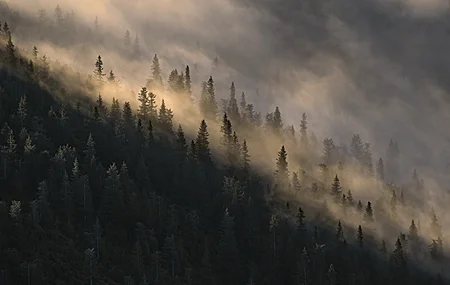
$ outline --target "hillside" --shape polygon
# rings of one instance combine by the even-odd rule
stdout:
[[[151,74],[130,97],[127,82],[120,82],[113,72],[104,68],[108,58],[100,56],[90,59],[93,72],[87,73],[50,59],[36,47],[22,47],[15,44],[14,27],[3,20],[1,27],[0,106],[1,146],[0,161],[0,284],[221,284],[449,284],[446,267],[449,263],[447,241],[449,237],[445,222],[445,194],[435,192],[434,201],[428,196],[431,192],[415,170],[410,184],[396,184],[400,149],[396,141],[390,141],[387,159],[372,159],[370,144],[355,133],[348,150],[327,137],[320,143],[308,127],[308,115],[303,113],[299,136],[291,126],[284,125],[280,107],[262,117],[230,81],[228,97],[220,109],[215,79],[209,76],[204,81],[191,79],[189,66],[170,72],[167,83],[157,55],[152,56]],[[197,101],[194,97],[194,89],[200,90]]]

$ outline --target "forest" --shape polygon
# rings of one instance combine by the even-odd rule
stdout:
[[[424,202],[428,199],[427,185],[415,169],[407,183],[399,180],[400,146],[395,140],[389,140],[385,156],[373,158],[371,144],[355,133],[347,146],[336,143],[330,136],[319,140],[308,125],[308,114],[303,112],[297,133],[295,126],[288,124],[279,107],[263,116],[233,81],[228,83],[228,94],[221,99],[213,75],[194,81],[189,64],[167,72],[162,69],[159,54],[142,55],[137,35],[133,42],[129,30],[124,30],[118,49],[132,60],[149,59],[148,79],[134,92],[119,78],[120,70],[107,69],[109,58],[101,54],[89,59],[91,73],[80,72],[42,53],[39,46],[20,46],[27,37],[37,37],[67,48],[85,36],[72,13],[67,13],[59,6],[48,9],[55,15],[47,15],[44,10],[36,11],[38,24],[30,26],[31,22],[2,2],[0,12],[0,136],[0,284],[137,284],[173,285],[290,284],[306,285],[407,284],[449,284],[448,228],[440,220],[445,213]],[[107,33],[96,36],[97,19],[89,37],[102,44],[112,41]],[[219,63],[217,57],[211,64],[214,69]]]

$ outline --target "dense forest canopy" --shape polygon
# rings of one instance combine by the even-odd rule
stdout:
[[[404,179],[404,158],[409,155],[395,138],[388,140],[383,151],[377,154],[368,138],[355,131],[346,143],[328,136],[316,137],[320,128],[310,123],[309,114],[300,110],[297,122],[283,113],[283,105],[271,107],[267,114],[260,102],[265,96],[248,96],[240,82],[249,82],[230,71],[232,66],[213,54],[207,68],[194,63],[178,65],[162,47],[156,52],[148,53],[147,38],[124,27],[114,33],[103,27],[108,25],[97,16],[89,25],[74,12],[58,5],[41,8],[31,17],[1,2],[0,136],[0,256],[1,284],[356,284],[447,284],[449,276],[445,270],[450,261],[448,250],[449,233],[446,206],[450,200],[447,192],[426,178],[413,166],[408,179]],[[328,2],[323,0],[323,7],[307,7],[312,11],[324,11]]]

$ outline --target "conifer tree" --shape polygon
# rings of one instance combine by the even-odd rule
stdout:
[[[284,145],[283,145],[278,153],[278,155],[276,165],[276,173],[275,171],[277,185],[281,187],[286,186],[286,183],[288,183],[288,178],[289,174],[288,170],[287,153],[285,149]]]
[[[357,236],[358,244],[360,248],[363,248],[364,245],[363,240],[363,234],[361,225],[358,226]]]
[[[96,78],[97,82],[97,84],[101,84],[103,82],[104,76],[107,75],[103,73],[104,68],[103,67],[103,62],[101,56],[99,55],[95,64],[94,77]]]
[[[308,149],[309,141],[307,131],[307,118],[306,113],[303,113],[302,115],[302,119],[300,123],[300,139],[301,145],[304,150],[306,150]]]
[[[297,231],[303,231],[304,229],[304,225],[305,215],[303,209],[299,206],[296,217],[297,217]]]
[[[151,65],[152,73],[152,81],[154,85],[151,86],[155,88],[156,89],[162,89],[163,87],[162,73],[159,61],[157,54],[155,54],[152,61],[152,67]]]
[[[362,212],[363,208],[363,205],[361,201],[359,200],[357,204],[357,210],[360,212]]]
[[[334,180],[332,184],[331,190],[331,194],[337,201],[341,195],[341,188],[339,179],[336,173]]]
[[[138,95],[139,106],[138,109],[138,117],[139,119],[147,121],[149,118],[149,103],[148,92],[146,87],[142,87],[142,88],[139,94]]]
[[[235,86],[233,81],[230,87],[230,94],[228,102],[227,111],[231,122],[236,125],[237,124],[240,117],[236,97],[236,91]]]
[[[212,77],[211,75],[206,85],[207,103],[207,108],[206,112],[207,118],[213,120],[216,118],[217,114],[218,108],[215,95],[215,90],[214,81]]]
[[[391,259],[393,263],[394,266],[401,267],[405,265],[406,265],[406,261],[402,244],[400,240],[400,238],[397,238],[395,245],[395,248],[392,254]]]
[[[335,154],[336,148],[332,139],[330,138],[325,138],[323,142],[323,151],[322,149],[323,158],[322,160],[324,164],[330,166],[334,164],[335,160]]]
[[[191,75],[189,65],[186,65],[185,71],[184,82],[184,92],[188,95],[188,99],[191,100],[192,90],[192,86]]]
[[[129,102],[125,102],[123,108],[122,115],[122,119],[125,127],[129,129],[134,125],[134,120],[132,111],[131,106]]]
[[[10,31],[8,30],[7,34],[8,40],[6,46],[6,63],[12,66],[13,67],[15,67],[17,58],[16,57],[16,50],[15,46],[12,41],[12,36]],[[6,22],[5,23],[6,25]]]
[[[96,103],[97,103],[97,107],[100,114],[103,115],[107,113],[107,109],[103,101],[103,99],[100,93],[99,93]]]
[[[176,140],[179,147],[183,154],[184,155],[186,154],[187,150],[187,143],[184,132],[182,128],[181,124],[179,124],[178,129],[176,135]]]
[[[207,129],[207,125],[205,121],[206,120],[202,120],[199,128],[195,145],[196,145],[196,149],[198,158],[201,163],[207,164],[211,163],[211,156],[209,144],[209,134]]]
[[[340,242],[344,241],[344,235],[342,225],[340,220],[339,219],[336,231],[336,237],[337,241],[342,241]]]
[[[118,100],[113,97],[112,102],[111,108],[109,116],[114,124],[118,122],[121,118],[121,113],[120,104]]]
[[[201,113],[202,116],[206,118],[207,117],[208,109],[208,99],[207,88],[207,84],[204,80],[201,85],[202,85],[202,89],[199,102],[199,109]]]
[[[160,109],[159,114],[159,122],[161,125],[163,130],[167,131],[168,132],[172,132],[173,130],[173,123],[172,121],[173,117],[173,113],[171,109],[167,108],[166,107],[164,100],[162,100]]]
[[[355,203],[354,199],[353,198],[351,190],[348,190],[347,195],[347,202],[350,207],[353,207]]]
[[[292,179],[292,189],[294,192],[295,193],[299,193],[301,189],[301,184],[299,180],[298,175],[296,172],[293,172]]]
[[[434,209],[433,210],[432,208],[431,213],[430,230],[433,237],[441,237],[442,233],[441,229],[442,229],[441,225],[439,223],[436,215]]]
[[[107,79],[109,83],[115,83],[116,81],[115,75],[113,71],[114,70],[110,70],[110,71],[109,75]]]
[[[245,177],[249,177],[248,176],[250,169],[250,157],[246,141],[245,139],[242,144],[241,151],[241,157],[243,170]]]
[[[374,221],[373,216],[373,212],[371,204],[371,202],[368,202],[367,205],[364,215],[364,221],[368,223],[372,222]]]

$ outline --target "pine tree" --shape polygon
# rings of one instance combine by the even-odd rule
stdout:
[[[339,179],[336,173],[334,180],[332,184],[331,190],[331,194],[334,199],[338,200],[341,195],[341,188]]]
[[[297,218],[297,231],[303,231],[304,229],[304,223],[305,217],[303,209],[299,206],[298,211],[296,216]]]
[[[384,164],[382,158],[379,158],[379,160],[377,166],[377,178],[382,182],[384,182],[385,177],[384,172]]]
[[[173,113],[171,109],[167,108],[166,107],[164,100],[162,100],[160,109],[159,114],[159,122],[161,125],[162,129],[168,132],[172,132],[173,130],[173,123],[172,121],[173,117]]]
[[[107,109],[104,103],[103,104],[103,100],[101,94],[99,93],[96,103],[97,103],[97,107],[100,114],[103,115],[107,113]]]
[[[122,119],[125,127],[129,129],[134,125],[134,119],[130,103],[129,102],[125,102],[123,108],[122,115]]]
[[[249,177],[248,176],[250,169],[250,157],[246,141],[245,139],[242,144],[241,151],[241,157],[243,170],[245,177]]]
[[[357,236],[358,244],[360,248],[363,248],[364,245],[363,240],[363,234],[361,225],[358,226]]]
[[[355,203],[355,202],[353,198],[351,190],[348,190],[347,195],[347,202],[349,206],[353,207]]]
[[[27,99],[25,95],[20,98],[19,105],[17,111],[17,115],[22,125],[23,126],[27,117]]]
[[[14,67],[16,64],[16,59],[17,61],[16,54],[16,50],[15,46],[12,41],[11,31],[10,33],[9,29],[7,33],[8,39],[6,46],[6,62],[10,65]],[[6,25],[6,22],[5,23]]]
[[[363,205],[361,201],[359,200],[357,204],[357,210],[360,212],[362,212],[363,208]]]
[[[237,124],[240,118],[239,111],[236,98],[236,91],[235,86],[233,81],[230,87],[230,94],[228,102],[227,111],[231,122],[233,122],[233,124]]]
[[[218,109],[215,94],[214,80],[213,79],[211,75],[206,85],[207,103],[207,108],[206,112],[207,118],[213,120],[216,118]]]
[[[184,84],[184,91],[187,95],[190,103],[192,100],[192,84],[190,72],[190,69],[188,65],[187,64],[185,70],[185,74],[184,79],[185,77]]]
[[[322,149],[323,157],[323,163],[326,165],[330,166],[334,164],[335,160],[335,154],[336,148],[332,139],[326,138],[325,138],[323,142],[323,151]]]
[[[142,88],[138,96],[139,105],[137,113],[139,119],[147,121],[149,118],[149,103],[148,92],[146,87],[142,87]]]
[[[107,79],[109,83],[113,83],[117,82],[114,80],[116,80],[115,75],[113,71],[114,70],[110,70],[110,71],[109,75]]]
[[[336,231],[336,237],[337,241],[342,241],[340,242],[344,241],[344,235],[342,225],[340,220],[339,219]]]
[[[362,163],[363,161],[364,150],[364,146],[362,142],[362,140],[359,134],[354,134],[350,145],[350,150],[353,158],[355,158],[358,162]]]
[[[196,142],[196,148],[197,154],[199,161],[203,163],[208,164],[212,163],[210,150],[209,143],[209,134],[207,129],[207,125],[205,121],[206,120],[202,120],[198,131]]]
[[[392,190],[392,195],[390,203],[390,207],[391,213],[394,217],[396,214],[397,202],[397,198],[395,189]]]
[[[431,213],[430,230],[433,237],[441,237],[442,233],[441,228],[442,228],[438,221],[437,217],[433,209],[432,208]]]
[[[121,118],[121,113],[120,104],[118,100],[113,97],[112,102],[111,108],[109,116],[114,124],[118,122]]]
[[[300,123],[300,139],[301,145],[304,150],[307,150],[309,145],[309,141],[307,131],[307,117],[305,113],[302,114],[302,119]]]
[[[288,179],[289,175],[287,157],[287,153],[285,149],[284,145],[283,145],[278,153],[278,155],[276,165],[276,172],[275,172],[277,184],[281,187],[286,186],[286,183],[288,183]]]
[[[395,248],[392,254],[391,259],[393,263],[394,266],[401,267],[405,265],[406,265],[406,261],[402,244],[399,237],[397,240],[395,244]]]
[[[152,61],[152,67],[151,65],[152,73],[152,81],[154,85],[151,87],[153,87],[158,90],[163,88],[162,72],[157,54],[155,54]]]
[[[364,215],[364,221],[367,223],[369,223],[374,221],[373,216],[373,212],[371,204],[371,202],[368,202],[367,205]]]
[[[186,154],[187,150],[187,143],[184,132],[182,128],[181,124],[179,124],[178,129],[176,135],[176,140],[179,147],[183,154],[184,155]]]
[[[103,62],[101,56],[99,55],[95,64],[94,76],[96,79],[98,84],[101,84],[103,81],[103,79],[106,74],[103,73],[104,68],[103,67]]]
[[[296,172],[293,172],[292,179],[292,186],[291,184],[292,189],[294,192],[295,193],[299,193],[301,189],[301,184],[299,180],[298,175]]]

